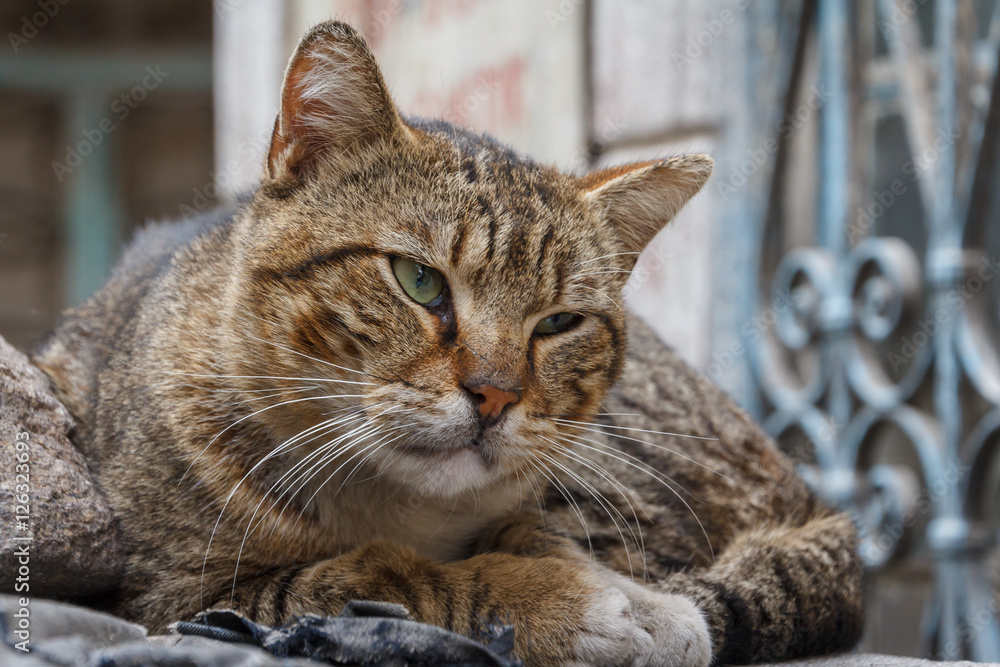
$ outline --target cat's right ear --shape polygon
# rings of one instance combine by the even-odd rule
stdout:
[[[578,179],[578,183],[585,193],[585,200],[598,209],[607,222],[611,225],[632,261],[656,235],[704,185],[713,171],[714,163],[711,157],[701,154],[688,154],[660,161],[630,164],[597,171]]]
[[[341,168],[373,144],[389,140],[396,134],[407,130],[393,102],[373,54],[361,36],[350,26],[341,22],[331,21],[317,25],[301,39],[285,73],[280,105],[266,162],[266,175],[269,180],[287,186],[300,182],[311,171],[325,167]]]

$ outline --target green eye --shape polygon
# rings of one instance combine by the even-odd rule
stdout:
[[[559,333],[565,331],[577,323],[581,319],[580,315],[573,313],[557,313],[539,321],[533,332],[540,335],[549,335]]]
[[[444,278],[438,270],[406,258],[396,257],[392,259],[393,271],[400,285],[413,300],[423,305],[432,305],[442,294],[445,284]]]

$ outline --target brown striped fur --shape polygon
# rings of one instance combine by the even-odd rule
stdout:
[[[328,22],[307,33],[289,66],[263,182],[247,203],[203,219],[149,228],[136,239],[108,284],[83,306],[71,311],[35,357],[79,422],[75,437],[115,510],[129,549],[129,566],[117,595],[102,606],[159,630],[206,607],[232,605],[263,622],[278,623],[305,612],[335,614],[349,598],[400,601],[419,619],[468,633],[490,617],[514,623],[518,653],[530,664],[678,664],[774,659],[847,648],[860,629],[859,571],[851,523],[821,506],[757,426],[622,311],[617,302],[636,255],[704,183],[713,163],[702,155],[622,167],[579,179],[524,159],[492,140],[440,123],[401,118],[393,105],[371,53],[352,28]],[[394,255],[440,269],[447,281],[445,299],[427,308],[407,297],[392,272]],[[515,398],[495,423],[477,417],[480,385]],[[566,332],[546,337],[532,333],[538,320],[562,311],[583,316]],[[714,438],[697,440],[645,431],[671,431]]]

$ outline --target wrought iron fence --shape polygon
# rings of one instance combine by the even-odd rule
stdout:
[[[1000,495],[1000,284],[1000,78],[996,77],[1000,36],[1000,3],[965,0],[807,0],[802,6],[787,82],[785,119],[807,103],[810,77],[820,92],[819,135],[810,139],[779,131],[756,272],[760,278],[756,308],[765,321],[748,347],[757,404],[767,430],[810,465],[803,469],[826,498],[855,512],[865,534],[861,552],[873,572],[905,559],[923,558],[932,564],[935,588],[920,630],[924,653],[937,657],[1000,661],[1000,595],[990,583],[986,564],[997,543]],[[792,214],[794,198],[815,200],[815,214],[801,218]],[[815,151],[794,151],[797,141],[814,141]],[[818,155],[818,164],[808,165],[802,155]]]

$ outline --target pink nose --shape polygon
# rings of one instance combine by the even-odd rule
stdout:
[[[486,421],[498,419],[507,405],[516,403],[520,397],[518,393],[507,391],[486,384],[468,387],[469,391],[482,397],[479,407],[480,417],[482,421]]]

